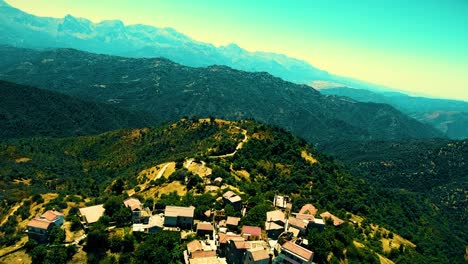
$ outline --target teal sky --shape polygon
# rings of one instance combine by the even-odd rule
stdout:
[[[29,13],[41,16],[62,17],[68,14],[87,18],[95,22],[107,19],[119,19],[128,24],[147,24],[159,27],[171,27],[197,40],[212,43],[217,46],[235,43],[250,51],[268,51],[280,53],[308,61],[313,65],[333,73],[385,85],[414,93],[440,97],[468,100],[468,0],[399,0],[385,1],[363,0],[346,1],[328,0],[242,0],[230,1],[206,0],[164,0],[5,0],[10,4]]]

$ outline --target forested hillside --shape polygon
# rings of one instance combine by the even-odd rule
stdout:
[[[59,137],[76,136],[102,133],[106,131],[123,128],[142,127],[154,125],[156,121],[150,114],[144,113],[133,113],[108,104],[88,102],[65,95],[54,92],[38,89],[33,87],[20,85],[0,80],[0,138],[19,138],[36,136]]]
[[[203,162],[214,171],[208,178],[221,177],[227,186],[239,191],[247,208],[245,223],[257,223],[261,222],[273,196],[278,193],[291,196],[295,210],[307,203],[313,203],[321,212],[329,211],[344,219],[361,217],[359,222],[346,224],[340,229],[326,229],[325,233],[309,233],[310,249],[317,253],[315,260],[325,263],[330,253],[332,262],[346,259],[352,263],[365,261],[377,263],[380,254],[400,263],[423,263],[432,262],[451,263],[463,261],[464,241],[448,225],[453,222],[420,195],[401,190],[391,190],[374,187],[365,180],[348,172],[331,158],[318,152],[304,141],[281,129],[259,124],[252,121],[229,122],[211,119],[201,120],[187,119],[161,128],[124,130],[109,132],[102,135],[62,139],[47,139],[39,138],[2,141],[0,145],[0,185],[2,205],[1,219],[8,217],[8,224],[4,225],[2,243],[11,244],[22,236],[21,229],[14,224],[31,217],[28,212],[9,217],[11,208],[20,202],[35,198],[26,205],[34,206],[43,194],[55,194],[56,199],[48,200],[49,208],[68,208],[75,201],[85,201],[90,205],[107,201],[116,195],[123,196],[130,192],[160,208],[168,204],[197,206],[196,215],[203,215],[204,210],[214,206],[216,192],[211,194],[204,186],[206,180],[183,169],[182,162],[190,158]],[[390,251],[380,230],[377,235],[375,224],[386,228],[385,237],[391,233],[399,234],[415,243],[416,247],[402,247]],[[166,178],[151,181],[141,178],[155,166],[167,162],[175,162],[175,172]],[[244,138],[242,130],[246,131],[247,140],[234,155],[221,158],[214,156],[223,153],[231,153]],[[138,240],[134,257],[139,255],[147,244]],[[94,251],[88,251],[88,257],[105,258],[105,254],[97,256]],[[167,194],[167,187],[179,186],[174,193]],[[180,252],[174,249],[172,258],[178,258]]]
[[[422,122],[429,124],[438,129],[452,139],[463,139],[468,138],[468,102],[457,100],[440,99],[409,96],[401,93],[391,92],[375,92],[361,89],[357,89],[345,87],[331,88],[321,89],[320,92],[324,94],[333,95],[345,96],[361,102],[370,102],[390,104],[397,109]]]
[[[68,49],[38,51],[1,46],[0,79],[31,85],[89,100],[114,104],[131,111],[144,111],[155,115],[160,122],[174,121],[186,116],[210,116],[237,119],[253,118],[266,123],[280,126],[314,143],[335,140],[356,140],[421,138],[442,137],[442,133],[403,114],[389,105],[357,102],[342,97],[324,96],[309,86],[290,83],[264,72],[246,72],[232,69],[225,66],[212,66],[204,68],[194,68],[183,66],[162,58],[150,59],[137,59],[94,54]]]

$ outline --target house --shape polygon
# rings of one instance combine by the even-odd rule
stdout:
[[[271,260],[272,256],[269,251],[265,249],[257,250],[249,250],[251,249],[247,250],[244,262],[244,264],[269,264]]]
[[[281,250],[279,254],[276,258],[274,262],[275,263],[280,263],[301,264],[311,264],[313,259],[314,254],[313,252],[294,243],[289,241],[287,241],[281,246]]]
[[[315,216],[310,214],[306,214],[294,213],[295,217],[298,219],[310,221],[314,221],[315,217]]]
[[[253,241],[230,240],[228,242],[226,253],[227,263],[245,263],[249,251],[269,250],[269,246],[267,242],[261,240]]]
[[[225,222],[227,229],[233,232],[237,232],[238,230],[238,226],[241,218],[237,217],[228,216],[226,222]]]
[[[225,233],[218,233],[218,240],[219,250],[220,256],[225,256],[226,254],[226,252],[228,241],[232,240],[235,241],[245,241],[245,239],[239,235],[237,234],[229,233],[223,234]]]
[[[130,197],[130,198],[127,199],[123,201],[124,205],[132,210],[132,211],[137,210],[142,210],[142,206],[140,201],[138,200],[140,199]]]
[[[247,240],[257,240],[261,238],[261,229],[260,227],[252,226],[248,226],[244,225],[241,230],[241,235]]]
[[[284,213],[280,210],[273,210],[275,211],[270,211],[266,213],[266,221],[269,222],[273,222],[281,226],[285,226],[286,222],[286,218]]]
[[[57,226],[62,226],[64,222],[64,215],[61,213],[57,211],[53,210],[49,210],[40,216],[41,219],[44,219],[50,222],[52,222]]]
[[[201,222],[197,224],[197,229],[196,231],[198,236],[204,237],[207,235],[211,238],[213,238],[213,233],[214,229],[212,224],[208,222]]]
[[[186,263],[222,263],[218,260],[216,252],[217,248],[213,241],[205,241],[195,240],[187,243],[187,250],[184,252]]]
[[[103,204],[98,204],[100,205],[88,206],[90,207],[79,208],[78,214],[80,217],[83,225],[86,227],[95,223],[99,220],[100,217],[104,215],[105,207],[104,209]]]
[[[318,210],[311,204],[305,204],[301,209],[299,212],[299,214],[306,214],[314,216],[316,215]]]
[[[186,228],[191,229],[193,225],[193,223],[195,207],[192,206],[188,207],[170,206],[166,206],[164,214],[164,226]]]
[[[222,184],[223,179],[220,177],[216,177],[218,178],[215,178],[213,182],[215,184],[213,185],[219,186],[223,185]]]
[[[335,216],[327,211],[321,214],[320,213],[321,218],[325,220],[325,222],[327,218],[331,219],[333,221],[333,225],[335,226],[339,226],[344,223],[344,220],[341,219]]]
[[[223,194],[223,199],[226,204],[229,204],[238,210],[241,209],[242,205],[242,198],[232,191],[227,191],[227,192]]]
[[[50,231],[54,226],[59,226],[63,225],[64,221],[64,215],[57,211],[53,210],[49,210],[40,216],[35,218],[28,222],[26,231],[28,234],[29,239],[33,239],[39,242],[46,242]]]
[[[154,215],[150,217],[149,216],[148,223],[134,223],[132,226],[133,233],[134,232],[152,233],[163,229],[164,227],[164,217],[161,215]]]
[[[268,238],[276,240],[279,236],[281,233],[285,231],[285,227],[277,224],[278,223],[266,221],[265,224],[265,228],[267,235]]]
[[[275,195],[273,202],[273,206],[283,209],[287,209],[291,210],[292,206],[291,202],[290,204],[290,200],[289,196]]]
[[[139,199],[131,197],[123,201],[125,207],[129,208],[132,212],[132,222],[135,223],[139,223],[148,224],[149,219],[152,214],[149,208],[143,208],[141,203]]]
[[[216,252],[216,247],[210,244],[206,244],[205,242],[199,240],[195,240],[187,243],[187,249],[184,253],[185,262],[188,264],[212,264],[210,263],[216,264],[223,263],[222,260],[218,259]]]
[[[38,218],[33,218],[35,219],[30,220],[27,225],[27,231],[28,237],[29,239],[33,239],[39,242],[46,242],[50,231],[55,225],[54,223],[47,220]]]
[[[308,220],[300,219],[294,217],[290,217],[288,220],[288,225],[289,227],[293,227],[297,229],[304,235],[308,227],[309,222]]]
[[[323,230],[325,227],[325,223],[323,219],[316,218],[312,221],[309,221],[309,227],[312,228],[317,228],[315,229]]]

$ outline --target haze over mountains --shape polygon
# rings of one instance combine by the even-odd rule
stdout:
[[[2,0],[0,0],[0,44],[6,44],[20,47],[35,48],[68,47],[98,53],[132,57],[164,57],[179,63],[190,66],[206,66],[215,64],[224,65],[247,71],[266,71],[283,79],[299,83],[308,83],[315,79],[328,79],[333,78],[327,72],[314,67],[304,61],[291,58],[281,54],[261,52],[248,52],[234,44],[223,46],[218,48],[213,45],[196,41],[170,28],[160,28],[144,25],[124,25],[120,20],[111,20],[95,23],[83,18],[78,18],[68,15],[62,19],[38,17],[24,12],[10,6]]]
[[[382,103],[391,105],[399,110],[420,121],[429,124],[438,129],[450,138],[455,139],[461,139],[468,138],[468,102],[452,100],[427,98],[421,97],[413,97],[401,93],[389,92],[376,92],[360,89],[355,89],[347,87],[330,87],[319,90],[323,94],[345,96],[361,102],[371,102]]]
[[[235,70],[225,66],[212,66],[204,68],[194,68],[181,65],[165,59],[127,58],[95,54],[69,49],[39,51],[6,47],[1,47],[0,54],[4,59],[0,63],[0,79],[34,86],[102,103],[111,103],[132,111],[143,111],[153,114],[161,122],[173,121],[185,116],[211,116],[232,119],[254,118],[260,121],[277,125],[289,130],[315,143],[332,140],[344,141],[352,139],[356,140],[422,138],[441,137],[442,133],[403,114],[389,105],[370,103],[362,103],[335,96],[325,96],[308,86],[284,81],[267,73],[254,73]]]
[[[0,0],[0,44],[30,48],[59,48],[68,47],[91,52],[130,57],[164,57],[179,63],[190,66],[226,65],[238,69],[248,71],[264,71],[291,82],[308,84],[319,81],[344,85],[350,87],[371,90],[375,92],[385,92],[392,91],[385,87],[331,74],[315,67],[304,61],[288,57],[280,54],[261,52],[249,52],[234,44],[219,47],[209,44],[196,41],[170,28],[160,28],[144,25],[124,25],[120,20],[111,20],[95,23],[83,18],[78,18],[68,15],[63,18],[48,18],[31,15],[15,8]],[[412,111],[407,109],[416,102],[418,106],[428,105],[425,98],[411,98],[409,103],[406,96],[394,97],[392,101],[373,98],[364,100],[366,102],[388,103],[407,114],[438,129],[451,138],[468,138],[468,114],[464,111],[453,112],[448,105],[467,103],[448,100],[440,108],[432,107],[430,111]],[[327,94],[348,95],[334,90],[326,90]],[[349,96],[355,100],[362,101],[355,96]]]

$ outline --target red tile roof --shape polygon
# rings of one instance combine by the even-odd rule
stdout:
[[[327,218],[331,218],[333,221],[334,226],[338,226],[344,223],[344,220],[341,219],[335,216],[327,211],[328,212],[325,212],[319,215],[325,220]]]
[[[199,230],[208,231],[212,231],[213,229],[213,227],[211,223],[207,222],[201,222],[197,224],[197,231]]]
[[[298,219],[312,221],[316,220],[315,219],[314,215],[306,214],[302,214],[299,213],[295,214],[295,217]]]
[[[233,241],[236,249],[248,249],[249,247],[249,245],[244,241]]]
[[[228,216],[226,221],[226,225],[228,225],[237,226],[239,223],[240,222],[240,218],[238,217],[234,217]]]
[[[299,219],[292,217],[290,217],[288,221],[289,225],[296,227],[300,229],[305,229],[307,227],[308,223],[308,221],[306,220]]]
[[[200,241],[199,240],[195,240],[190,242],[187,244],[187,249],[189,253],[192,253],[198,251],[202,251],[203,249],[203,247]]]
[[[299,212],[299,214],[305,214],[316,215],[316,214],[318,210],[311,204],[305,204],[301,209]]]
[[[196,251],[191,254],[191,258],[195,259],[196,258],[203,258],[212,257],[216,257],[216,251]]]
[[[313,252],[298,245],[289,241],[288,241],[282,245],[283,250],[285,249],[290,252],[308,261],[310,261],[312,258],[314,254]]]
[[[246,240],[239,235],[235,234],[229,234],[219,233],[219,242],[220,244],[224,244],[228,242],[227,241],[231,240],[236,241],[242,241]]]
[[[63,216],[63,214],[57,211],[53,210],[50,210],[46,211],[43,215],[42,213],[41,218],[43,218],[49,221],[53,221],[59,216]]]
[[[285,217],[284,213],[280,210],[273,210],[275,211],[270,211],[266,213],[266,220],[268,221],[272,221],[276,222],[277,221],[281,222],[285,222]]]
[[[247,226],[243,225],[241,233],[243,234],[247,234],[252,236],[256,236],[260,237],[261,235],[261,228],[259,227],[251,226]]]
[[[142,210],[141,206],[141,202],[138,199],[134,198],[129,198],[125,200],[124,203],[125,206],[130,208],[133,212],[135,209]]]
[[[268,250],[258,250],[254,251],[251,251],[251,255],[252,255],[254,261],[258,261],[263,260],[271,258],[270,257]]]
[[[27,226],[30,227],[47,230],[53,223],[45,219],[33,218],[35,219],[30,220]]]

